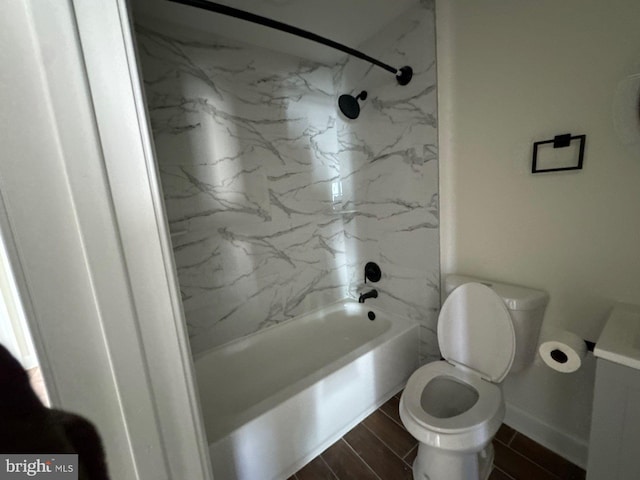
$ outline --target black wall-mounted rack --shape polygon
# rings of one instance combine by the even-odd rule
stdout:
[[[586,135],[579,135],[573,136],[570,134],[562,134],[554,137],[553,139],[544,141],[534,142],[533,149],[532,174],[548,172],[574,170],[578,170],[582,169],[583,163],[586,139]],[[569,147],[574,140],[579,140],[580,144],[579,149],[578,162],[576,165],[553,168],[538,168],[538,150],[541,145],[553,144],[553,148],[562,148]]]

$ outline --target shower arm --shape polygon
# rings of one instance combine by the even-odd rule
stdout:
[[[413,74],[412,67],[406,66],[397,69],[350,47],[344,45],[311,32],[265,17],[231,7],[205,0],[167,0],[171,2],[198,8],[225,15],[252,22],[298,36],[330,47],[341,51],[371,63],[388,71],[396,75],[396,79],[400,85],[405,85],[409,83]]]

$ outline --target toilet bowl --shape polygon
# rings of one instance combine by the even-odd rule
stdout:
[[[486,480],[490,474],[493,460],[491,441],[501,424],[506,412],[500,383],[508,373],[514,360],[516,345],[515,331],[510,313],[503,300],[493,289],[480,283],[471,282],[462,284],[452,292],[444,303],[438,321],[438,341],[444,361],[433,362],[418,369],[409,379],[400,401],[400,416],[407,430],[420,442],[417,456],[413,466],[414,480]]]
[[[401,399],[402,405],[401,418],[406,428],[419,442],[431,445],[436,445],[441,449],[464,452],[475,452],[483,445],[490,441],[500,426],[504,415],[504,405],[501,390],[498,386],[483,380],[475,374],[464,371],[444,361],[429,364],[416,371],[408,382]]]

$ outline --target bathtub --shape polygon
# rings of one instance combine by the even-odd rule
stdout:
[[[410,375],[418,366],[418,325],[415,321],[390,315],[374,307],[349,301],[343,301],[293,319],[201,354],[194,359],[203,416],[215,480],[273,480],[287,478],[333,443],[402,388]]]

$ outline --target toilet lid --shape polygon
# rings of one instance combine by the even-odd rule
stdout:
[[[507,374],[512,365],[515,352],[515,333],[510,314],[503,301],[490,287],[477,283],[466,283],[455,289],[444,302],[439,317],[437,329],[439,347],[444,358],[455,365],[463,365],[479,373],[481,377],[495,383],[501,382]]]

